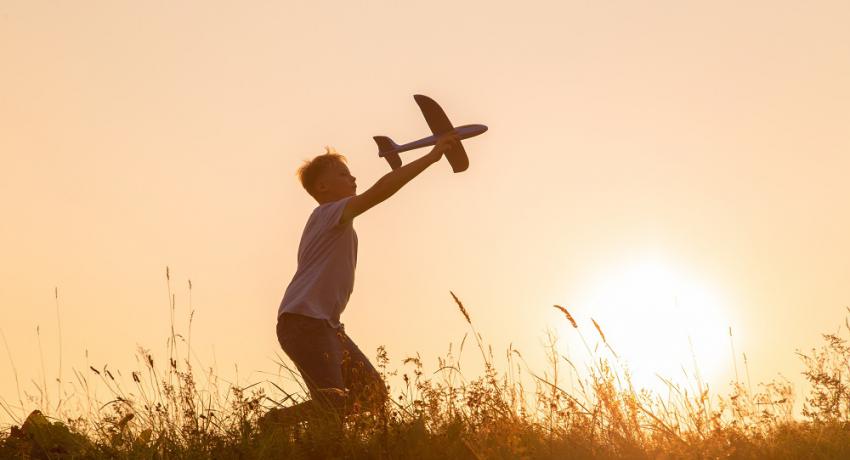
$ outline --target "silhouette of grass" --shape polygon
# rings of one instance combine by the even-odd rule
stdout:
[[[805,399],[802,420],[793,417],[794,397],[790,383],[781,380],[759,385],[756,392],[736,381],[729,396],[711,395],[698,384],[696,393],[666,380],[668,396],[635,389],[626,370],[604,356],[596,356],[592,367],[568,389],[562,383],[562,366],[578,375],[575,364],[558,353],[557,338],[550,333],[546,350],[550,363],[542,375],[529,367],[518,350],[507,349],[507,368],[501,373],[494,368],[493,351],[476,331],[467,308],[454,293],[450,293],[475,338],[484,360],[484,374],[474,378],[464,375],[451,346],[434,372],[427,372],[419,355],[403,358],[400,369],[389,371],[390,358],[385,348],[379,348],[375,363],[385,380],[394,375],[401,382],[398,388],[387,387],[392,396],[383,411],[362,414],[356,407],[341,423],[336,414],[319,413],[304,422],[285,424],[262,424],[267,409],[302,402],[307,392],[303,385],[298,393],[287,392],[278,385],[283,376],[241,387],[221,381],[211,370],[199,375],[190,363],[191,347],[171,326],[167,360],[158,360],[146,349],[137,350],[137,369],[126,375],[105,366],[73,371],[77,382],[58,405],[46,406],[32,399],[32,406],[56,410],[51,413],[32,412],[23,424],[0,433],[0,458],[182,458],[188,459],[273,458],[641,458],[734,458],[739,459],[850,458],[850,375],[847,371],[850,347],[838,334],[823,335],[827,345],[806,354],[799,352],[813,390]],[[111,392],[108,402],[95,399],[93,385],[105,386]],[[281,371],[294,378],[299,374],[280,359]],[[581,329],[565,308],[556,306],[575,329]],[[175,310],[169,275],[169,308]],[[17,410],[1,399],[4,410],[11,413]],[[601,326],[593,320],[593,326],[603,339]],[[530,377],[534,385],[526,386],[523,375]],[[182,355],[177,348],[180,343],[187,345]]]

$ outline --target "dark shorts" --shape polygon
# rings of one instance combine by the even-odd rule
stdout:
[[[335,329],[323,320],[296,314],[284,313],[278,319],[276,330],[279,342],[286,355],[293,361],[305,382],[312,398],[317,401],[325,395],[320,390],[333,389],[346,391],[352,402],[368,399],[377,402],[385,397],[386,390],[381,376],[354,342],[346,335],[343,327]]]

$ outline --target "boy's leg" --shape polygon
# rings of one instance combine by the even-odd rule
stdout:
[[[295,422],[309,418],[339,418],[345,402],[345,386],[341,367],[343,351],[337,331],[329,326],[326,321],[293,314],[285,314],[278,320],[277,333],[281,348],[295,364],[306,384],[312,400],[283,409],[275,414],[275,418]]]
[[[349,411],[357,407],[362,411],[368,411],[374,414],[383,411],[388,396],[384,380],[368,359],[348,335],[342,329],[341,338],[343,351],[342,370],[342,375],[349,397],[349,404],[347,408]]]

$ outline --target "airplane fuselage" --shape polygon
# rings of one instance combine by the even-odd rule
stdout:
[[[398,146],[391,150],[380,152],[379,156],[383,157],[387,154],[393,154],[413,150],[424,147],[435,145],[440,138],[453,134],[457,136],[459,140],[465,139],[479,135],[487,131],[487,126],[479,124],[473,124],[455,127],[452,131],[439,134],[432,135],[415,141]]]

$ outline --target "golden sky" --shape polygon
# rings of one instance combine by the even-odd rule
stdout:
[[[563,336],[564,352],[581,358],[584,347],[553,304],[569,307],[590,347],[598,341],[590,318],[599,322],[612,345],[648,383],[655,372],[678,375],[690,363],[689,335],[704,376],[723,392],[734,371],[727,328],[732,327],[737,353],[746,353],[753,381],[767,381],[780,373],[799,383],[801,366],[793,351],[819,345],[819,333],[836,330],[850,305],[850,84],[850,3],[773,1],[515,2],[181,2],[1,0],[0,7],[0,325],[12,360],[0,358],[0,397],[17,401],[12,359],[23,389],[58,374],[60,337],[65,380],[88,365],[131,370],[138,345],[162,352],[170,326],[165,267],[170,265],[180,327],[185,331],[189,315],[188,280],[192,279],[192,345],[200,361],[246,383],[276,369],[275,313],[295,268],[298,240],[314,203],[293,176],[300,163],[331,145],[345,154],[362,190],[390,170],[370,137],[381,133],[403,143],[431,134],[411,96],[422,92],[438,101],[455,124],[483,123],[491,130],[465,142],[472,166],[458,175],[444,162],[433,166],[387,202],[355,220],[360,244],[355,292],[342,318],[351,336],[369,356],[384,343],[395,361],[419,351],[430,365],[468,330],[448,293],[451,289],[464,301],[477,327],[500,355],[510,343],[543,370],[541,341],[548,326]],[[60,336],[53,287],[59,288]],[[406,162],[425,150],[402,154]]]

